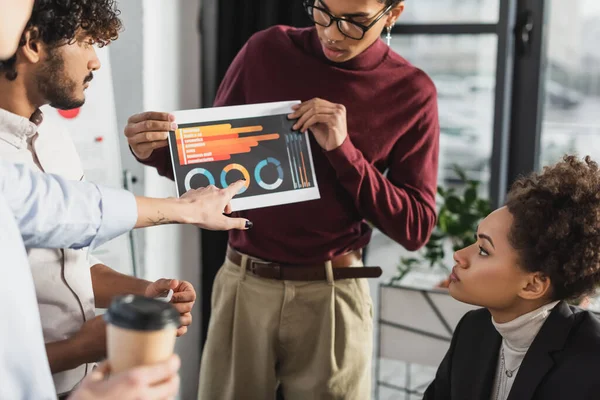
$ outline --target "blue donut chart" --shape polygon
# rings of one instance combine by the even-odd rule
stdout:
[[[187,174],[185,178],[185,187],[187,191],[191,190],[191,181],[194,176],[199,175],[204,175],[208,180],[210,185],[215,185],[215,181],[214,177],[211,172],[203,168],[197,168],[190,170]]]
[[[283,182],[284,177],[283,170],[282,166],[280,161],[272,157],[263,160],[258,163],[254,171],[255,179],[259,186],[266,190],[275,190],[280,187]],[[278,173],[278,179],[273,183],[269,184],[264,182],[261,177],[261,172],[264,167],[269,164],[273,164],[276,168]]]

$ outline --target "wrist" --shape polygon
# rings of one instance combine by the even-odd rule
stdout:
[[[88,341],[84,336],[78,333],[72,337],[66,340],[68,347],[70,350],[72,361],[72,368],[76,367],[83,364],[93,362],[92,357],[93,359],[90,349],[93,349],[93,344]]]
[[[328,152],[334,151],[338,149],[345,143],[348,136],[347,134],[346,134],[342,136],[336,135],[336,136],[332,143],[329,143],[331,144],[325,146],[325,151]]]
[[[139,280],[140,289],[140,293],[136,293],[136,294],[144,296],[147,296],[148,289],[152,282],[140,279]]]
[[[78,362],[72,367],[74,368],[82,364],[99,362],[106,357],[106,335],[99,336],[91,333],[87,338],[81,335],[76,335],[75,341],[73,345],[74,354],[73,358]]]
[[[184,223],[186,217],[182,213],[184,209],[182,202],[183,199],[173,198],[158,199],[154,198],[153,199],[141,197],[137,197],[138,213],[138,220],[136,226],[137,228],[180,223]]]
[[[190,208],[193,207],[192,201],[185,197],[178,198],[171,198],[167,200],[170,202],[169,213],[172,217],[174,222],[180,224],[189,224],[198,223],[191,217]]]

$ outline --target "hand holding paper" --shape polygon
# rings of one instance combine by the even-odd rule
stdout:
[[[295,111],[287,117],[298,120],[292,129],[298,130],[305,133],[309,128],[316,140],[323,149],[327,151],[331,151],[341,146],[348,135],[347,130],[346,107],[340,104],[335,104],[318,98],[291,107]]]
[[[126,137],[133,152],[140,160],[144,160],[150,157],[154,150],[168,146],[168,132],[177,129],[174,116],[168,113],[160,112],[144,112],[130,117],[124,131]]]

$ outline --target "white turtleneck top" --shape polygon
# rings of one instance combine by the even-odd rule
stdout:
[[[522,315],[515,319],[506,323],[498,324],[492,319],[493,324],[502,337],[502,341],[494,383],[492,387],[491,400],[505,400],[507,399],[521,364],[528,350],[551,311],[560,301],[555,301],[526,314]]]

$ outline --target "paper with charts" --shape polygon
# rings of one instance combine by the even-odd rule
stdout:
[[[169,142],[177,191],[180,196],[188,190],[213,185],[222,188],[245,177],[246,185],[231,202],[233,210],[237,211],[306,201],[320,198],[308,134],[302,134],[292,129],[294,122],[286,118],[292,111],[291,106],[300,102],[295,101],[181,111],[175,112],[178,129],[169,133]]]

